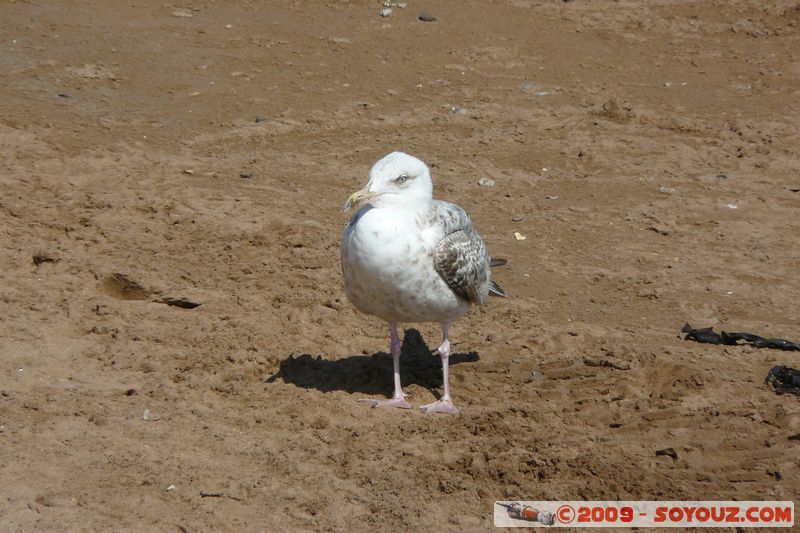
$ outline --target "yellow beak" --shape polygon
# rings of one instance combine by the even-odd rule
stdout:
[[[362,202],[367,201],[375,197],[376,195],[369,192],[366,187],[352,194],[347,200],[344,205],[343,211],[348,212],[352,208]]]

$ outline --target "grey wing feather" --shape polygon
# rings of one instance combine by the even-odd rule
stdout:
[[[489,294],[492,296],[507,297],[505,290],[498,284],[494,281],[490,280],[489,290]],[[493,268],[498,266],[502,266],[508,263],[508,260],[500,258],[491,258],[490,263],[490,267]]]
[[[456,205],[445,202],[437,202],[436,221],[443,226],[445,235],[437,246],[434,255],[434,264],[437,271],[454,292],[473,303],[484,304],[488,297],[492,283],[490,279],[490,257],[482,239],[472,225],[471,221],[465,211]]]
[[[505,290],[498,284],[491,279],[489,287],[489,294],[495,296],[503,297],[503,298],[507,297]]]

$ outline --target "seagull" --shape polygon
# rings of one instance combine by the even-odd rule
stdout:
[[[348,197],[343,211],[357,210],[345,228],[341,248],[341,261],[346,295],[357,310],[384,319],[389,324],[394,373],[394,393],[391,399],[382,400],[370,399],[362,400],[375,406],[411,409],[401,385],[399,364],[401,345],[397,330],[398,323],[439,322],[442,328],[443,340],[437,351],[442,360],[444,393],[439,400],[421,407],[424,412],[459,413],[451,398],[448,377],[448,360],[450,353],[449,326],[467,313],[472,304],[485,305],[490,294],[505,297],[505,291],[491,279],[490,267],[505,264],[504,260],[492,260],[483,241],[464,209],[452,203],[433,199],[429,168],[421,160],[401,152],[392,152],[375,163],[366,186]]]

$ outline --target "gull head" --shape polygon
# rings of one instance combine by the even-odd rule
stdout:
[[[416,205],[428,203],[432,198],[432,184],[428,167],[421,160],[401,152],[392,152],[375,163],[370,172],[370,177],[366,186],[349,197],[344,206],[345,213],[356,205],[367,202],[382,205]]]

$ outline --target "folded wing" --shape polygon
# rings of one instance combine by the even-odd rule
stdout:
[[[490,271],[491,259],[482,239],[472,225],[470,218],[462,208],[448,202],[436,202],[436,220],[444,229],[444,236],[436,248],[434,255],[435,269],[455,293],[473,303],[484,305],[490,292],[497,295],[505,296],[503,289],[490,280]]]

